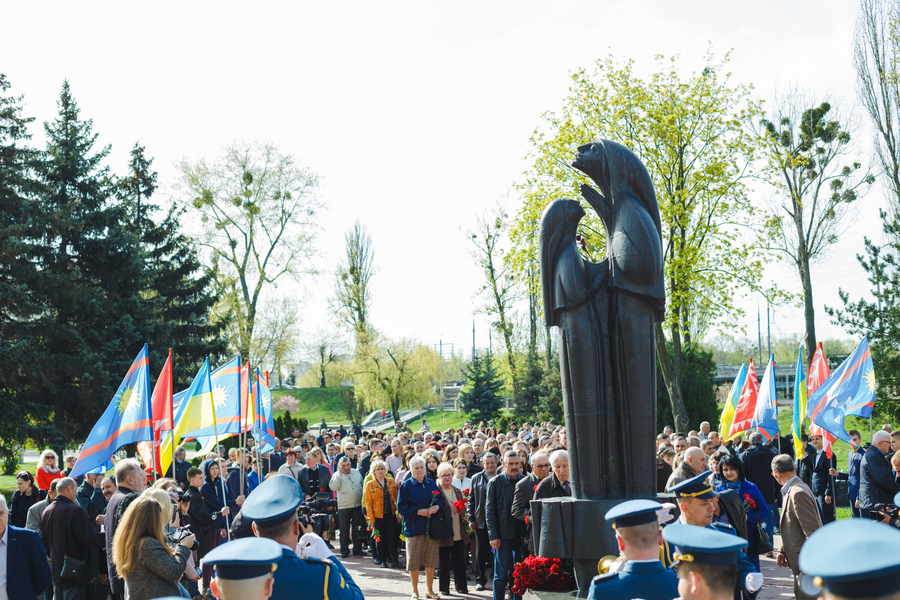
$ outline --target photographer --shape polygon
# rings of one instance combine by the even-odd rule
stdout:
[[[351,540],[353,545],[353,552],[355,556],[361,556],[365,553],[362,548],[364,519],[362,509],[363,478],[359,470],[351,468],[351,463],[349,458],[345,456],[338,461],[338,472],[334,474],[330,481],[330,488],[337,493],[338,511],[338,518],[340,537],[341,557],[345,558],[349,556]]]
[[[167,519],[166,509],[154,497],[142,496],[130,504],[118,526],[113,543],[113,560],[119,574],[125,580],[129,600],[147,600],[168,596],[185,596],[183,589],[177,582],[184,574],[191,548],[196,540],[192,534],[181,539],[175,549],[170,548],[165,536],[165,527]],[[166,494],[167,504],[172,505]]]

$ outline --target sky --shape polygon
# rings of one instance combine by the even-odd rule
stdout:
[[[41,122],[53,119],[62,81],[67,78],[84,117],[92,119],[101,144],[112,145],[109,163],[114,171],[125,172],[130,148],[139,140],[159,171],[159,204],[181,200],[176,190],[179,160],[215,157],[232,140],[270,141],[320,175],[319,197],[328,207],[320,216],[318,276],[280,283],[275,293],[300,298],[300,330],[305,338],[334,321],[327,307],[336,268],[344,249],[344,233],[359,219],[371,234],[378,271],[372,282],[372,324],[390,338],[407,337],[469,351],[474,321],[477,347],[488,346],[489,319],[475,310],[485,303],[475,295],[483,277],[471,257],[463,232],[474,225],[476,216],[501,200],[512,215],[519,205],[514,186],[528,166],[529,138],[546,111],[559,109],[568,90],[570,72],[609,54],[634,61],[638,75],[650,74],[657,55],[679,55],[682,74],[701,69],[708,48],[719,58],[730,49],[733,82],[751,84],[763,100],[797,85],[855,115],[863,163],[872,159],[866,115],[857,105],[851,56],[856,3],[849,0],[696,1],[595,1],[322,2],[13,3],[5,9],[8,24],[0,41],[1,64],[15,94],[25,95],[25,115],[35,117],[34,143],[43,144]],[[813,274],[818,337],[848,337],[825,316],[822,305],[839,306],[838,287],[861,294],[870,287],[854,256],[863,251],[862,238],[880,231],[877,215],[885,196],[880,186],[861,200],[852,225]],[[773,314],[772,337],[804,331],[802,308],[776,307]],[[801,288],[791,265],[774,260],[766,272],[781,286],[796,292]],[[725,329],[745,326],[754,338],[758,298],[741,301],[751,315]]]

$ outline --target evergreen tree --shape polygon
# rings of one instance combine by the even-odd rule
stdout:
[[[503,382],[496,368],[491,354],[479,355],[476,352],[466,373],[467,383],[459,397],[462,409],[472,414],[472,420],[476,422],[492,420],[498,417],[502,404],[502,399],[500,393],[503,387]]]
[[[27,372],[34,368],[29,362],[27,322],[42,309],[35,297],[33,284],[38,272],[34,259],[34,234],[32,227],[35,199],[41,187],[34,176],[34,169],[39,165],[40,153],[22,145],[30,138],[28,127],[35,119],[22,116],[22,96],[7,96],[11,86],[5,75],[0,74],[0,412],[0,459],[4,464],[17,462],[18,447],[23,444],[28,433],[27,416],[31,407],[21,393],[21,382]]]
[[[542,385],[544,374],[535,346],[531,346],[526,356],[526,361],[523,368],[519,370],[520,377],[514,397],[514,411],[517,418],[530,420],[539,415],[542,394],[544,390]]]
[[[45,190],[33,219],[39,230],[34,237],[40,244],[36,258],[40,271],[32,287],[41,304],[41,314],[28,323],[29,335],[22,338],[30,344],[30,367],[20,384],[24,398],[44,407],[31,415],[34,441],[61,449],[66,442],[82,442],[112,397],[119,382],[150,333],[146,318],[148,304],[142,297],[142,265],[138,239],[127,224],[130,216],[122,203],[115,202],[115,188],[104,162],[110,148],[95,149],[96,137],[91,120],[82,120],[68,83],[64,82],[58,103],[60,113],[52,123],[45,123],[47,158],[39,172]]]
[[[129,214],[127,226],[140,240],[143,271],[142,295],[147,301],[150,309],[145,318],[152,326],[149,338],[151,365],[163,365],[170,347],[174,354],[173,374],[175,381],[187,386],[207,355],[214,364],[225,358],[224,323],[211,321],[208,316],[215,302],[214,292],[215,274],[202,266],[192,241],[180,231],[178,225],[186,209],[172,207],[158,223],[154,217],[161,209],[150,201],[156,190],[157,173],[152,170],[152,159],[145,157],[145,149],[137,142],[131,152],[128,175],[117,182],[117,193]]]

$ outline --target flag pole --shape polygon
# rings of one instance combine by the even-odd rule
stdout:
[[[258,435],[259,441],[254,438],[255,443],[254,448],[255,452],[258,477],[261,477],[261,465],[260,460],[259,445],[262,439],[262,433],[261,428],[259,425],[259,418],[261,410],[261,386],[259,369],[257,369],[256,397],[254,401],[255,412],[254,419],[254,425],[259,431]]]
[[[240,357],[238,355],[238,393],[239,415],[239,445],[241,446],[240,457],[240,488],[242,492],[246,488],[245,477],[245,464],[244,453],[246,448],[243,415],[243,402],[241,396],[241,383],[240,379],[242,367]]]
[[[218,430],[215,412],[215,404],[211,385],[208,385],[214,428],[215,442],[218,451],[219,440],[218,435]],[[225,487],[221,465],[219,468],[220,473],[219,475],[220,485],[223,495],[222,497],[223,505],[227,507],[227,493]],[[226,531],[229,542],[231,539],[231,534],[228,515],[225,515]],[[221,456],[216,464],[220,464]],[[207,356],[207,363],[209,362],[209,358]]]
[[[157,432],[153,422],[152,399],[152,392],[151,397],[147,403],[148,407],[147,408],[148,417],[152,433],[151,445],[152,465],[152,469],[154,482],[156,482],[158,477],[156,457],[157,453]],[[148,353],[148,380],[149,378],[149,351]]]
[[[173,366],[172,359],[173,355],[172,350],[170,347],[168,361],[170,371],[168,379],[168,387],[167,391],[168,399],[169,418],[168,420],[172,431],[171,456],[171,466],[173,474],[173,479],[175,479],[175,442],[174,431],[175,427],[174,418],[173,378]]]

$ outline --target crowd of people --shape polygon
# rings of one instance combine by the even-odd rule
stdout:
[[[564,427],[550,423],[512,425],[503,433],[487,423],[434,433],[424,420],[418,432],[368,433],[355,426],[292,435],[264,456],[249,447],[218,450],[190,463],[183,448],[177,450],[167,477],[153,479],[135,459],[120,459],[112,476],[88,474],[73,480],[69,475],[76,458],[67,456],[62,469],[53,450],[42,451],[34,472],[20,472],[8,512],[4,501],[0,508],[24,553],[16,553],[29,577],[6,582],[8,598],[44,595],[46,600],[140,600],[172,596],[192,598],[217,589],[210,557],[241,562],[219,548],[253,536],[279,542],[286,568],[265,578],[273,598],[299,597],[286,583],[314,564],[328,567],[314,573],[332,593],[329,598],[362,598],[362,594],[334,553],[368,557],[383,569],[405,569],[409,574],[412,600],[420,599],[420,571],[424,570],[425,598],[451,593],[468,594],[470,580],[478,591],[491,587],[494,600],[513,596],[513,567],[532,552],[531,500],[572,495]],[[807,456],[795,461],[790,437],[766,441],[759,433],[726,442],[704,422],[698,430],[682,434],[667,429],[656,438],[658,491],[673,494],[679,515],[676,524],[725,532],[743,541],[735,565],[733,596],[753,600],[763,585],[759,556],[766,554],[794,572],[796,598],[815,597],[802,586],[800,554],[808,537],[835,518],[835,479],[847,479],[854,517],[874,517],[898,528],[900,520],[882,511],[900,490],[900,434],[886,426],[864,445],[858,431],[849,432],[858,446],[850,456],[847,473],[839,473],[820,436],[803,437]],[[671,566],[678,563],[676,547],[690,544],[674,533],[670,543],[658,530],[665,510],[652,503],[610,511],[605,518],[616,526],[621,558],[610,573],[595,580],[596,597],[615,597],[624,580],[659,583],[658,598],[674,598]],[[662,566],[639,568],[629,563],[655,554]],[[782,535],[782,548],[773,548],[774,534]],[[222,583],[225,589],[242,589],[235,583]]]

